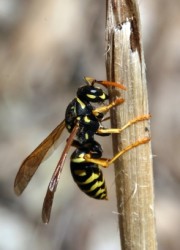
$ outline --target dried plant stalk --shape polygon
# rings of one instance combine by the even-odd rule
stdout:
[[[106,30],[107,50],[107,58],[106,62],[107,70],[107,79],[123,83],[128,89],[121,94],[125,99],[125,103],[111,112],[111,119],[112,127],[120,127],[135,117],[149,113],[148,106],[147,86],[146,85],[144,57],[141,42],[140,25],[138,8],[135,0],[107,0]],[[117,197],[117,203],[119,215],[119,219],[121,242],[123,250],[128,249],[140,250],[142,249],[153,250],[157,248],[154,217],[154,205],[153,182],[151,144],[147,143],[131,150],[118,159],[115,164],[116,185]],[[143,121],[135,124],[126,129],[119,136],[113,136],[114,153],[136,141],[145,137],[150,136],[149,121]],[[110,90],[111,99],[120,94],[114,90]]]

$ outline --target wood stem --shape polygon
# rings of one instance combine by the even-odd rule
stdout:
[[[113,128],[121,127],[129,121],[139,116],[149,114],[147,89],[145,71],[145,67],[142,43],[140,22],[138,6],[135,0],[106,0],[107,11],[106,14],[106,41],[107,45],[106,58],[107,78],[108,80],[122,83],[127,87],[127,91],[119,91],[112,88],[109,90],[111,101],[116,98],[123,97],[125,102],[112,110],[111,115],[111,123]],[[152,160],[151,144],[148,142],[129,151],[115,162],[115,168],[117,201],[117,205],[119,216],[119,224],[122,249],[125,250],[129,249],[138,250],[154,250],[157,248],[155,227],[154,196],[153,183]],[[150,121],[140,121],[130,126],[117,136],[113,136],[113,149],[115,155],[120,150],[137,141],[150,136]]]

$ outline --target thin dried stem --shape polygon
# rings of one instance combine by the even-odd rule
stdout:
[[[130,120],[138,116],[144,115],[149,113],[148,106],[148,100],[145,73],[145,68],[143,51],[141,42],[140,23],[138,8],[135,0],[107,0],[106,29],[107,55],[106,65],[107,69],[107,79],[123,83],[127,87],[127,91],[120,91],[121,93],[112,89],[110,91],[110,95],[112,99],[120,95],[125,99],[125,102],[111,112],[111,119],[112,127],[121,127]],[[149,143],[139,146],[124,154],[121,158],[116,161],[115,168],[116,182],[117,200],[122,250],[129,249],[140,250],[142,249],[153,250],[157,248],[154,218],[154,200],[153,187],[152,158],[151,145]],[[113,136],[114,153],[116,154],[120,149],[124,148],[138,140],[150,136],[149,121],[143,121],[132,125],[125,130],[118,136]]]

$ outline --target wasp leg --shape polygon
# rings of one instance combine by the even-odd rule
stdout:
[[[134,148],[140,145],[148,143],[151,139],[148,137],[147,137],[140,140],[139,140],[135,142],[123,149],[118,153],[111,159],[102,158],[98,159],[91,158],[91,155],[90,154],[86,154],[84,157],[84,158],[86,162],[90,162],[96,164],[97,164],[105,168],[108,168],[109,166],[110,165],[121,156],[125,153],[133,148]]]
[[[112,108],[123,103],[125,100],[122,98],[118,98],[116,99],[108,105],[107,105],[100,107],[97,108],[92,111],[92,113],[96,116],[98,116],[100,112],[101,113],[105,113],[107,112]]]
[[[106,121],[110,119],[110,116],[106,117],[103,117],[101,121],[102,122]]]
[[[109,133],[113,134],[116,133],[120,133],[124,130],[131,125],[136,123],[140,121],[148,120],[152,117],[151,116],[150,114],[146,115],[143,115],[135,118],[131,120],[121,128],[99,128],[97,131],[98,134],[104,134]]]

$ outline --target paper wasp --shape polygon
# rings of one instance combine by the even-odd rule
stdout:
[[[58,183],[62,169],[68,153],[71,146],[75,147],[75,151],[72,153],[70,162],[71,172],[74,180],[82,191],[91,197],[98,199],[107,199],[107,192],[105,183],[102,172],[98,166],[107,167],[123,154],[138,145],[146,143],[151,139],[147,137],[135,142],[119,152],[111,159],[101,158],[103,150],[101,146],[94,138],[95,135],[103,136],[107,136],[114,133],[119,133],[131,125],[137,122],[150,119],[150,115],[143,115],[130,121],[124,126],[121,128],[107,128],[103,127],[102,122],[105,120],[104,115],[112,108],[124,102],[124,98],[117,98],[112,102],[108,104],[104,104],[103,103],[110,98],[109,97],[102,88],[95,86],[99,84],[107,88],[109,86],[118,88],[123,90],[127,90],[122,84],[114,82],[102,81],[98,81],[92,78],[85,77],[84,79],[87,84],[77,89],[77,96],[71,101],[66,110],[65,118],[51,133],[23,162],[19,170],[15,179],[14,188],[17,195],[20,195],[24,190],[30,181],[32,177],[52,146],[59,138],[65,128],[67,129],[70,134],[63,152],[50,181],[44,201],[42,212],[42,219],[44,223],[48,223],[50,218],[51,210],[54,196]],[[95,108],[92,103],[101,104],[101,106]]]

